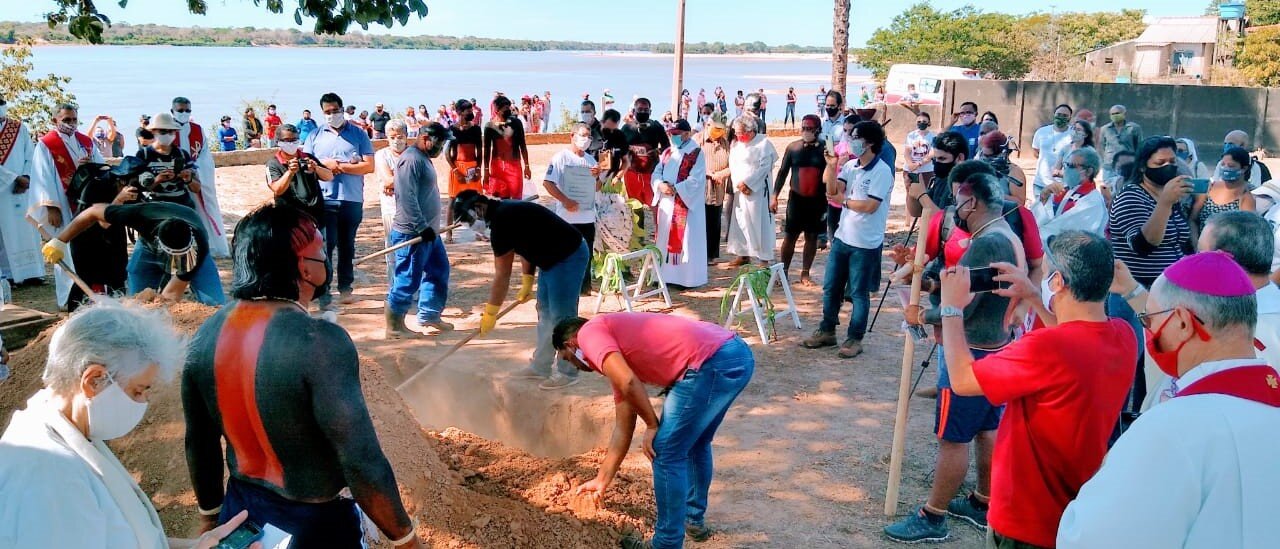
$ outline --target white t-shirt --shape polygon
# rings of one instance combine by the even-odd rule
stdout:
[[[890,167],[877,156],[868,169],[857,166],[857,159],[849,160],[841,169],[837,178],[845,184],[845,199],[863,200],[874,199],[879,200],[879,206],[872,213],[863,213],[846,208],[842,209],[840,221],[835,237],[848,245],[864,249],[874,249],[883,245],[889,209],[889,204],[894,184],[893,173]]]
[[[934,168],[931,158],[932,144],[936,136],[931,130],[913,130],[907,135],[906,144],[906,150],[908,155],[908,159],[912,162],[923,162],[918,169],[908,171],[915,174],[933,172]]]
[[[565,168],[572,167],[583,167],[589,169],[597,165],[596,160],[587,155],[578,156],[568,149],[560,151],[554,155],[549,164],[544,179],[560,186]],[[556,200],[554,210],[564,221],[573,224],[579,224],[594,223],[596,219],[595,201],[585,204],[579,203],[577,212],[569,212],[560,202]]]
[[[1031,147],[1039,151],[1039,155],[1034,182],[1034,186],[1037,191],[1048,185],[1052,180],[1052,173],[1057,163],[1059,150],[1063,142],[1070,143],[1070,127],[1058,132],[1057,127],[1051,124],[1039,128],[1034,134]]]

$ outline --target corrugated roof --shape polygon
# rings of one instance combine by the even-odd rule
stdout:
[[[1193,43],[1200,44],[1216,42],[1218,21],[1218,17],[1164,17],[1158,18],[1134,41],[1140,45],[1149,45],[1173,43]]]

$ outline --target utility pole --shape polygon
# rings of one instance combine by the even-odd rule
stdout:
[[[674,45],[674,66],[672,90],[671,112],[675,118],[680,118],[681,93],[683,86],[685,23],[686,0],[677,0],[678,9],[677,14],[676,37]]]

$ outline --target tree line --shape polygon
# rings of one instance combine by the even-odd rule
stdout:
[[[532,51],[642,51],[658,53],[670,53],[674,51],[673,43],[638,43],[592,42],[561,40],[523,40],[515,39],[426,35],[412,36],[383,35],[352,32],[342,35],[320,35],[295,29],[261,29],[253,27],[223,28],[182,28],[150,24],[138,25],[115,23],[103,30],[100,43],[113,45],[228,46],[242,46],[341,47],[383,49]],[[745,43],[702,42],[685,44],[685,52],[695,54],[794,53],[829,53],[829,48],[792,45],[771,46],[757,41]],[[11,43],[28,37],[38,43],[82,43],[64,24],[52,28],[44,23],[1,22],[0,27],[0,42]]]

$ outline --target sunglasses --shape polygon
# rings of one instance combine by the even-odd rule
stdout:
[[[179,113],[190,113],[193,111],[189,108],[185,109],[174,109],[174,111],[172,112]]]

